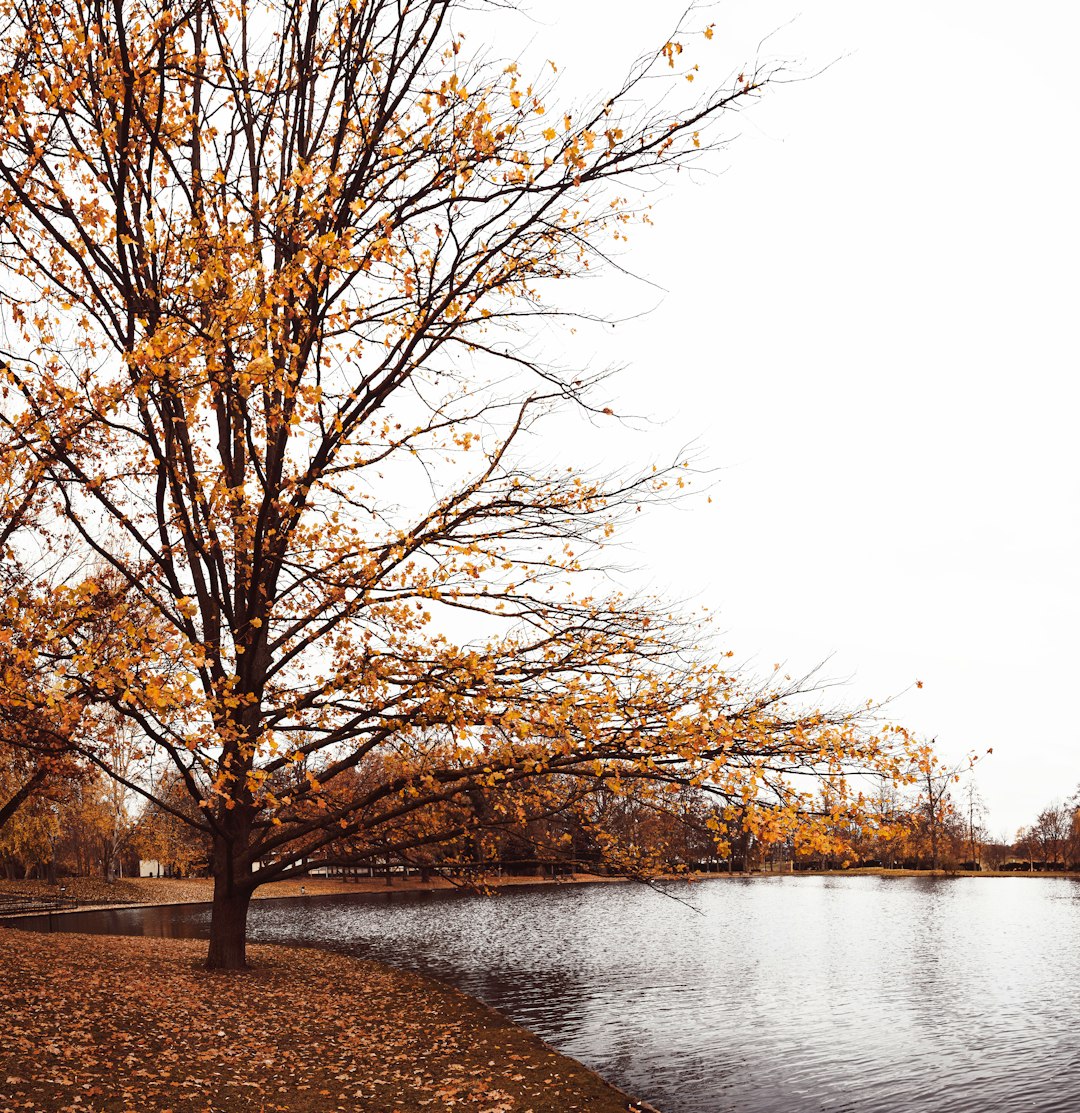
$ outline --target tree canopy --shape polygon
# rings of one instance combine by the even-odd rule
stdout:
[[[560,105],[554,63],[537,75],[469,51],[451,26],[455,0],[189,0],[107,4],[94,0],[1,0],[0,260],[8,337],[3,422],[49,495],[51,543],[71,557],[58,633],[32,635],[33,607],[7,613],[7,626],[49,665],[50,700],[107,706],[133,723],[158,767],[153,781],[124,781],[151,797],[165,765],[197,807],[158,804],[212,841],[215,901],[210,964],[243,965],[246,904],[255,885],[328,862],[410,854],[570,806],[592,791],[644,794],[655,809],[689,786],[741,811],[747,824],[767,832],[801,825],[814,777],[860,768],[898,776],[897,736],[867,734],[849,715],[807,710],[800,683],[751,684],[701,653],[692,622],[611,588],[596,571],[623,515],[684,486],[685,460],[592,476],[568,463],[538,467],[533,446],[551,414],[570,408],[600,421],[609,413],[592,370],[561,371],[532,344],[538,324],[565,316],[554,284],[594,270],[644,211],[642,184],[723,144],[722,121],[765,89],[771,74],[755,68],[677,109],[641,107],[656,78],[690,92],[713,29],[686,25],[590,107]],[[83,756],[109,768],[108,753],[88,743]],[[851,809],[852,794],[836,792],[831,811]]]

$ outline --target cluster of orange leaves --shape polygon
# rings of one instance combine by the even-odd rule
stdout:
[[[191,823],[218,841],[222,873],[253,888],[252,862],[271,863],[261,877],[337,846],[362,857],[381,845],[400,853],[472,835],[487,822],[519,825],[568,801],[567,784],[599,784],[656,805],[689,786],[720,798],[714,832],[735,815],[761,839],[818,838],[866,805],[844,776],[852,767],[903,776],[906,735],[867,732],[849,716],[803,710],[804,691],[744,683],[686,643],[695,635],[662,608],[598,591],[588,569],[622,514],[685,487],[686,464],[597,479],[571,469],[531,470],[521,444],[558,404],[599,415],[590,380],[554,375],[517,345],[520,321],[546,313],[549,283],[584,273],[639,213],[624,183],[699,156],[704,131],[763,86],[756,74],[672,116],[629,108],[649,73],[694,78],[675,39],[592,111],[555,111],[544,79],[467,58],[444,26],[445,4],[197,2],[184,12],[147,0],[110,10],[87,0],[0,0],[5,26],[0,48],[0,224],[9,279],[3,302],[21,337],[21,355],[3,373],[20,410],[6,421],[49,474],[59,537],[74,538],[110,570],[58,589],[42,607],[8,607],[12,669],[43,678],[32,695],[55,709],[99,702],[136,721],[203,812]],[[828,779],[827,825],[806,818],[818,796],[795,786],[805,773]],[[447,633],[479,614],[480,635]]]

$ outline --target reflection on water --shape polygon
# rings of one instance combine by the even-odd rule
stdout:
[[[251,909],[251,935],[254,940],[314,944],[423,970],[478,996],[666,1113],[780,1113],[872,1111],[891,1113],[977,1113],[1010,1108],[1067,1113],[1080,1109],[1080,1043],[1076,1031],[1080,986],[1080,884],[1066,879],[896,879],[865,877],[795,877],[715,881],[675,891],[698,911],[639,886],[601,885],[513,889],[491,899],[454,894],[386,894],[258,902]],[[210,909],[196,906],[53,917],[65,930],[204,936]]]

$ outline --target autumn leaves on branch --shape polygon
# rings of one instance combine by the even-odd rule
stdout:
[[[557,372],[529,344],[531,322],[565,315],[554,284],[591,270],[643,215],[641,184],[716,150],[726,116],[760,93],[771,74],[753,70],[674,111],[636,107],[655,78],[692,97],[712,28],[687,26],[591,108],[558,105],[554,63],[533,74],[471,54],[453,28],[451,0],[104,4],[93,0],[5,0],[0,57],[0,238],[8,351],[3,382],[4,431],[44,496],[41,531],[58,562],[33,606],[8,606],[4,631],[28,676],[48,668],[31,701],[51,715],[66,707],[107,708],[138,731],[152,775],[126,777],[130,788],[152,798],[166,770],[197,807],[172,811],[212,842],[216,884],[214,965],[242,963],[242,917],[253,886],[325,862],[411,855],[576,805],[597,792],[636,793],[660,811],[689,788],[741,813],[758,833],[813,835],[813,777],[830,777],[834,812],[863,810],[845,775],[855,769],[902,776],[903,732],[869,735],[850,716],[807,710],[804,685],[748,684],[702,654],[693,623],[607,589],[595,570],[625,511],[671,496],[684,482],[684,462],[601,476],[530,466],[526,446],[556,409],[603,415],[594,372]],[[105,748],[85,743],[83,759],[109,765]]]

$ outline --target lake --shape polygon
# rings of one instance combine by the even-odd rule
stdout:
[[[254,902],[250,924],[252,940],[323,946],[424,971],[479,997],[665,1113],[985,1113],[990,1110],[1076,1111],[1080,1097],[1080,883],[1064,878],[917,878],[797,876],[716,880],[669,888],[676,900],[635,884],[606,884],[515,888],[490,898],[451,893],[376,894]],[[206,905],[53,917],[65,929],[173,935],[204,935],[210,914]]]

